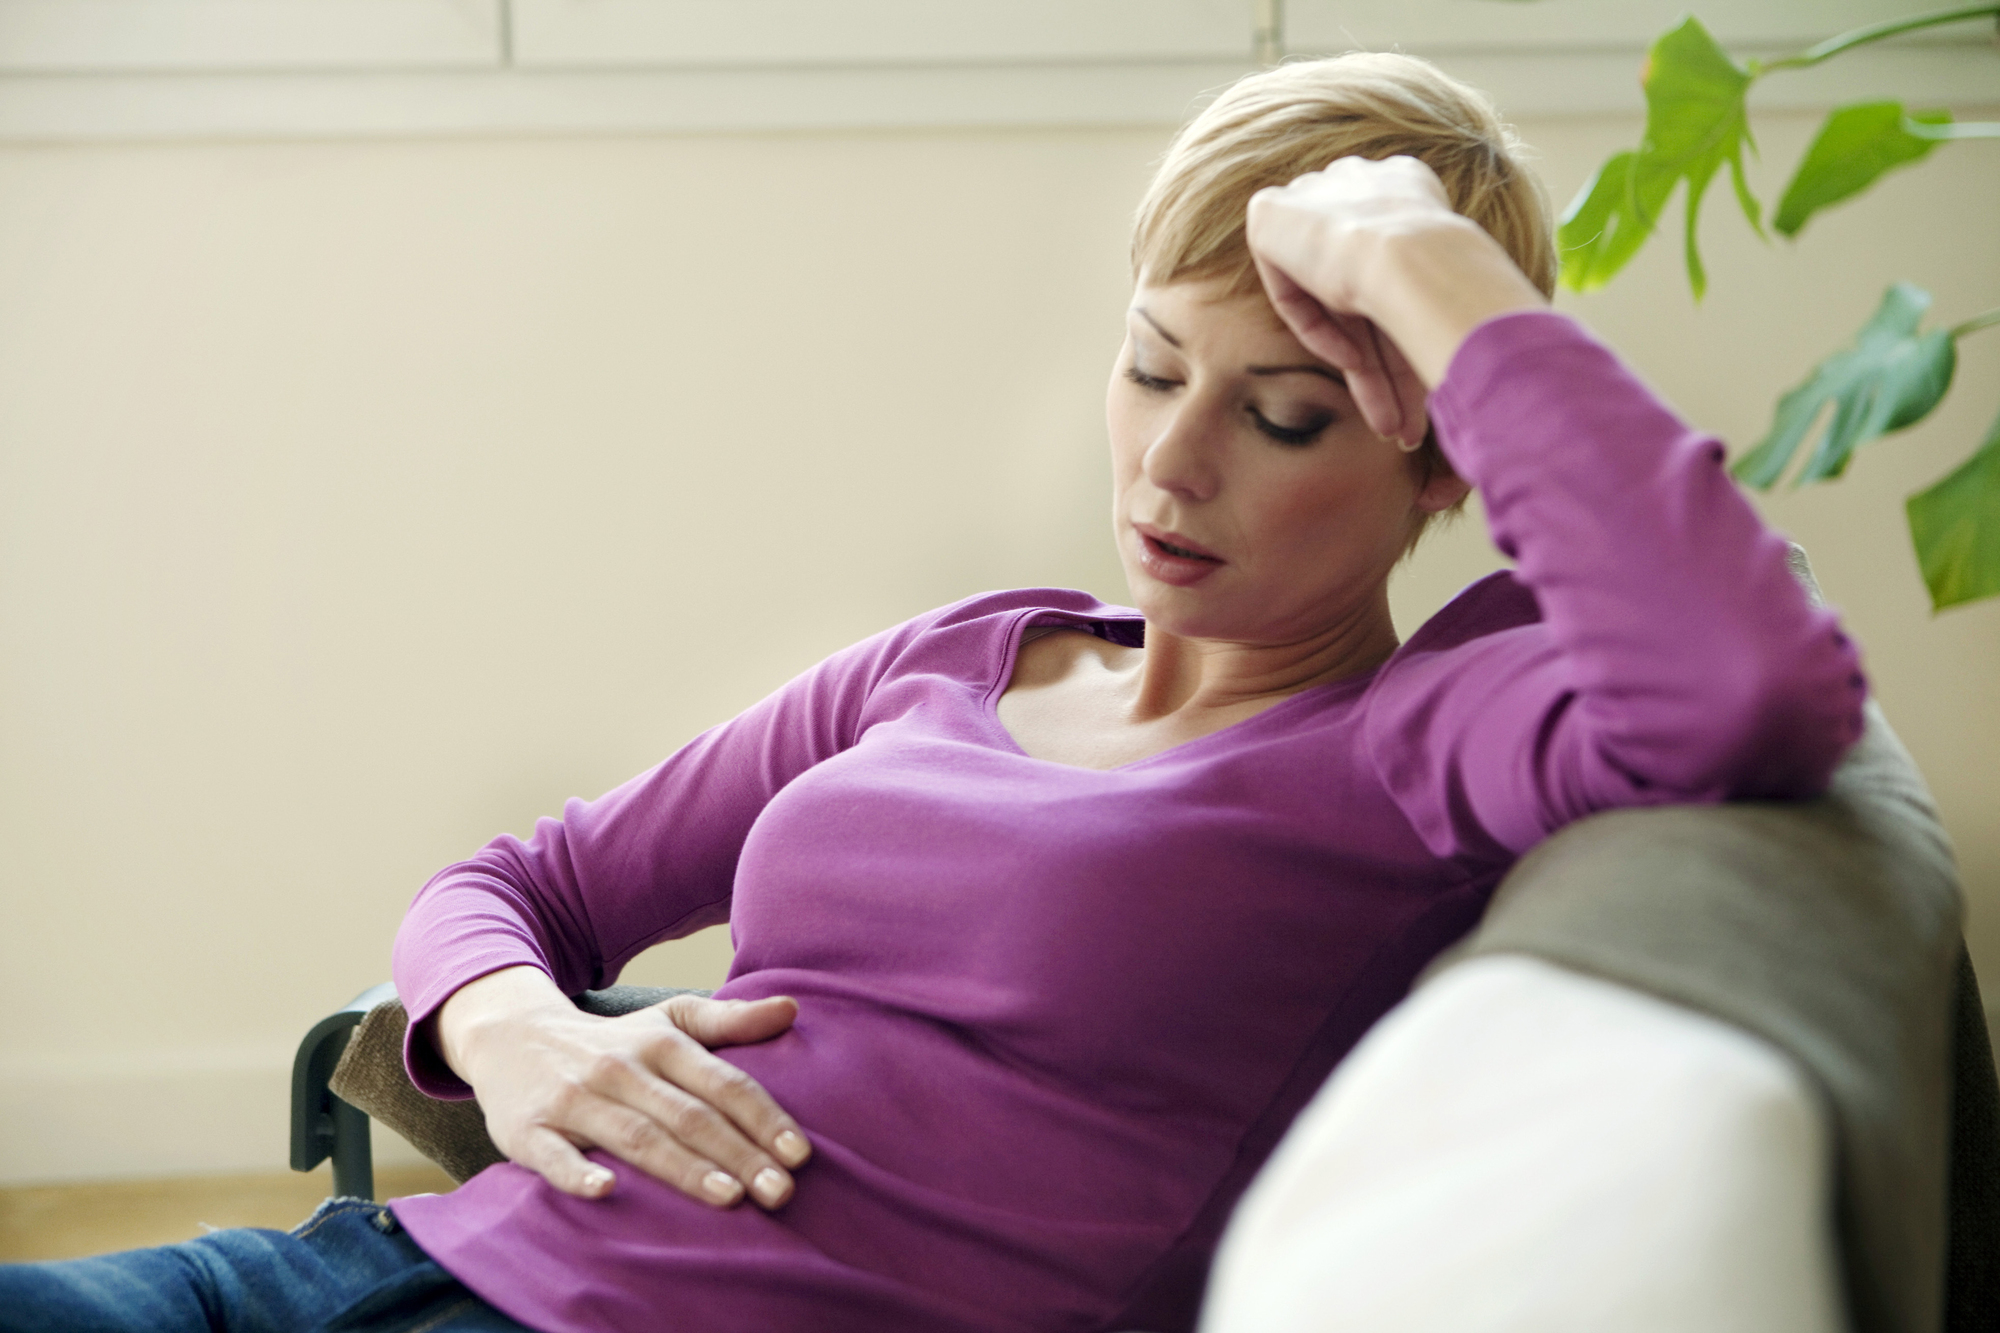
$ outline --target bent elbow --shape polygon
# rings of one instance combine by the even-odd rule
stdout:
[[[1807,661],[1764,661],[1725,699],[1719,700],[1718,738],[1727,737],[1711,785],[1727,799],[1805,799],[1823,794],[1844,755],[1863,733],[1868,687],[1852,643],[1835,627],[1829,626]]]

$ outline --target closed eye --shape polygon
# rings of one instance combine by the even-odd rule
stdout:
[[[1333,418],[1328,417],[1307,425],[1296,427],[1283,426],[1266,418],[1254,407],[1245,408],[1258,431],[1274,441],[1287,445],[1298,446],[1309,444],[1319,437],[1333,422]]]
[[[1129,381],[1150,392],[1162,392],[1178,386],[1180,382],[1147,374],[1134,365],[1125,368],[1124,375]]]

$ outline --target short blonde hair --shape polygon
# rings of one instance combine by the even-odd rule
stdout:
[[[1390,53],[1351,53],[1343,56],[1290,62],[1237,80],[1178,133],[1140,205],[1132,245],[1133,272],[1153,284],[1223,279],[1232,291],[1248,293],[1259,287],[1243,231],[1247,204],[1256,192],[1319,169],[1346,155],[1377,159],[1403,154],[1419,158],[1439,176],[1454,209],[1483,226],[1545,295],[1553,295],[1557,266],[1549,206],[1540,183],[1521,161],[1523,146],[1484,95],[1417,58]]]
[[[1397,54],[1356,52],[1336,57],[1288,62],[1237,80],[1181,130],[1167,152],[1138,210],[1131,251],[1134,278],[1157,286],[1183,281],[1221,281],[1233,295],[1262,290],[1244,235],[1249,198],[1349,155],[1379,159],[1404,153],[1425,162],[1439,177],[1453,208],[1489,232],[1545,296],[1553,296],[1558,266],[1549,203],[1541,183],[1524,165],[1525,148],[1485,95],[1420,59]],[[1453,472],[1432,431],[1412,458],[1422,482]],[[1413,551],[1434,515],[1418,515],[1404,550]]]

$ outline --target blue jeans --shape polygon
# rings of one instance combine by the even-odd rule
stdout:
[[[84,1259],[0,1266],[0,1333],[336,1333],[532,1333],[476,1296],[428,1257],[403,1231],[387,1208],[366,1200],[334,1197],[292,1232],[244,1228],[219,1230],[187,1242]]]

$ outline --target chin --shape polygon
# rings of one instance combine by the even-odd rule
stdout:
[[[1227,599],[1205,588],[1180,588],[1164,584],[1128,569],[1126,573],[1130,605],[1143,614],[1149,628],[1181,638],[1239,639],[1245,637]]]

